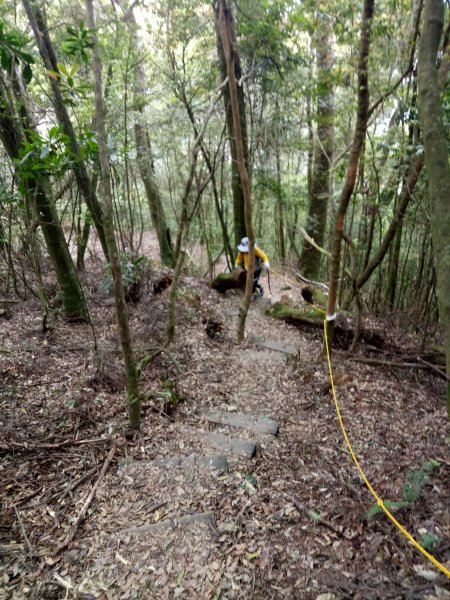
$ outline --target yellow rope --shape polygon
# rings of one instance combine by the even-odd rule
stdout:
[[[342,432],[348,448],[355,464],[364,482],[371,493],[374,497],[378,505],[388,517],[406,537],[416,548],[450,579],[450,571],[420,545],[412,536],[396,519],[383,503],[383,501],[377,494],[368,480],[358,461],[351,444],[344,426],[334,385],[327,333],[327,318],[324,321],[324,328],[325,342],[331,385],[335,406]]]
[[[327,320],[333,320],[335,316],[330,319],[329,317],[324,319],[324,332],[325,342],[331,387],[334,399],[337,414],[339,422],[344,438],[353,460],[365,484],[375,499],[380,508],[396,526],[417,550],[423,554],[427,558],[450,579],[450,571],[420,545],[407,530],[403,527],[386,507],[383,501],[378,495],[370,483],[360,465],[349,440],[342,418],[334,384],[327,332]],[[283,279],[296,287],[299,285],[284,277],[271,269],[272,273]],[[313,307],[319,312],[325,314],[327,312],[317,307]]]

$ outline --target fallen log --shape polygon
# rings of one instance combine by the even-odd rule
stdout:
[[[323,330],[324,320],[325,316],[323,310],[310,305],[293,307],[281,303],[277,303],[272,305],[267,309],[266,313],[271,316],[282,320],[299,328],[319,329]],[[352,317],[339,313],[336,319],[333,341],[334,346],[346,350],[350,348],[354,335],[355,319]],[[365,329],[362,333],[361,337],[361,341],[366,344],[381,348],[385,347],[385,340],[381,335],[369,329]]]
[[[224,273],[220,274],[216,277],[210,282],[211,287],[221,293],[225,293],[227,290],[234,289],[240,289],[243,291],[245,290],[246,280],[246,272],[242,269],[236,269],[229,273]]]

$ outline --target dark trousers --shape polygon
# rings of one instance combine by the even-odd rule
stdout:
[[[254,293],[258,287],[259,290],[261,287],[259,284],[259,280],[262,270],[262,268],[260,268],[255,270],[254,275],[253,286],[252,293]]]

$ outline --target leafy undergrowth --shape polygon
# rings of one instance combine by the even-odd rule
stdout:
[[[450,598],[449,580],[411,546],[384,514],[378,514],[346,448],[337,420],[326,365],[316,360],[322,345],[321,332],[302,331],[265,315],[267,296],[251,305],[247,329],[258,336],[299,347],[299,355],[289,358],[234,339],[240,295],[219,296],[203,281],[188,277],[181,278],[176,339],[169,352],[161,352],[168,290],[153,294],[153,285],[163,273],[151,269],[138,303],[129,306],[136,356],[142,365],[143,427],[138,435],[128,432],[119,344],[112,300],[99,285],[101,275],[93,265],[84,277],[97,340],[96,351],[90,326],[56,321],[50,331],[42,334],[39,304],[31,299],[13,307],[10,320],[2,320],[0,415],[0,483],[2,506],[0,528],[0,598],[142,599],[147,598],[289,598],[330,600],[344,598]],[[350,439],[369,480],[400,521],[440,562],[450,569],[450,432],[445,410],[443,382],[433,370],[365,364],[354,359],[371,353],[367,346],[356,355],[335,352],[333,358],[337,395]],[[201,432],[210,428],[202,413],[211,408],[271,416],[281,423],[278,437],[237,433],[257,440],[257,455],[253,460],[230,455],[230,473],[180,469],[174,472],[155,466],[153,459],[207,452]],[[136,536],[129,529],[210,510],[216,516],[217,528],[202,523],[183,529],[164,529]],[[415,341],[392,329],[383,335],[414,352]],[[82,508],[95,484],[99,483],[84,518]],[[284,282],[271,282],[275,298]]]

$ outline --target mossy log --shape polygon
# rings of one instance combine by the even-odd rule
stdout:
[[[225,293],[227,290],[234,289],[240,289],[243,291],[245,290],[246,280],[246,272],[242,269],[237,269],[229,273],[224,273],[220,274],[210,282],[211,287],[221,293]]]
[[[323,329],[325,315],[323,310],[309,305],[294,307],[280,303],[276,303],[268,308],[266,312],[269,315],[301,328],[308,328]],[[350,348],[354,336],[355,318],[340,313],[337,317],[334,332],[333,342],[335,346],[346,350]],[[362,332],[361,341],[365,343],[382,349],[385,345],[384,338],[376,332],[367,329]]]
[[[320,288],[309,285],[302,288],[301,293],[302,296],[307,303],[317,305],[322,308],[325,309],[327,305],[327,294]]]

